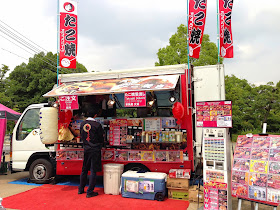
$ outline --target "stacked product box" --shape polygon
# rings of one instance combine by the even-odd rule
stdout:
[[[168,196],[168,198],[182,200],[188,200],[189,194],[189,188],[190,170],[188,169],[170,169],[167,180]]]

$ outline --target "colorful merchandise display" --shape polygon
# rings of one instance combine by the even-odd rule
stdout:
[[[238,137],[236,144],[232,169],[232,196],[274,205],[278,205],[280,202],[280,135],[269,135],[265,136],[259,135],[255,135],[248,137],[243,135]]]
[[[211,101],[207,102],[196,102],[196,115],[197,117],[196,122],[196,126],[199,127],[215,127],[228,128],[232,127],[232,102],[230,101]]]
[[[228,205],[227,194],[228,193],[227,189],[227,185],[226,183],[212,182],[205,182],[204,185],[204,210],[224,210],[228,209]]]

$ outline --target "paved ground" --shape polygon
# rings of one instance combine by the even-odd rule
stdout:
[[[21,172],[10,174],[12,173],[8,172],[8,175],[0,175],[0,198],[4,198],[7,197],[26,191],[38,187],[36,186],[28,185],[8,184],[8,182],[28,177],[28,172]],[[201,202],[199,205],[196,203],[190,203],[188,210],[197,210],[197,209],[201,210],[203,209],[203,205]],[[247,201],[243,201],[242,204],[242,210],[250,210],[251,208],[251,203]],[[232,198],[232,209],[235,210],[237,209],[238,202],[236,198]],[[258,209],[261,210],[266,210],[273,209],[272,207],[260,204]],[[5,154],[8,154],[9,150],[9,146],[5,146],[5,150],[7,153]],[[6,161],[9,161],[9,155],[6,155]],[[280,207],[278,207],[277,210],[280,210]]]

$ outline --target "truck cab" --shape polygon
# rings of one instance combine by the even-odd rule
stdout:
[[[28,106],[23,113],[19,119],[15,127],[14,127],[11,146],[12,150],[11,162],[13,171],[30,171],[30,179],[35,179],[42,183],[53,175],[53,171],[55,152],[53,145],[45,145],[41,143],[40,136],[40,130],[39,117],[40,109],[49,105],[47,103],[37,104]]]

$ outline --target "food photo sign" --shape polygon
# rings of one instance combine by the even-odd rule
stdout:
[[[230,101],[209,101],[207,102],[196,102],[196,126],[199,127],[211,127],[228,128],[232,127],[232,102]]]
[[[259,135],[253,135],[249,137],[242,135],[243,136],[238,136],[235,149],[232,170],[232,196],[268,204],[276,206],[280,204],[280,135],[269,135],[265,136]]]

